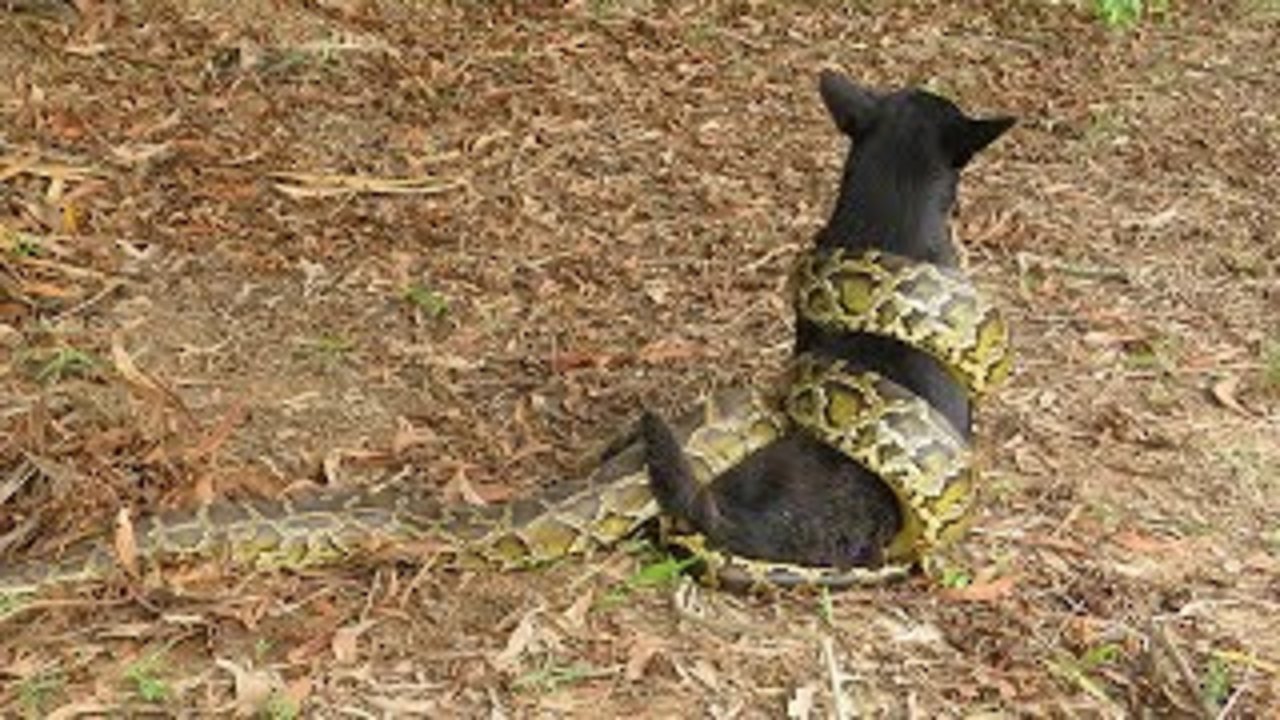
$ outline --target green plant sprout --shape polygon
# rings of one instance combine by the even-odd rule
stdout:
[[[1167,14],[1169,10],[1169,0],[1151,0],[1147,3],[1142,0],[1093,0],[1093,12],[1104,24],[1113,29],[1128,29],[1134,26],[1146,15],[1162,16]]]
[[[171,690],[167,682],[160,677],[158,673],[161,657],[161,653],[153,653],[130,664],[125,670],[124,678],[133,684],[135,691],[142,700],[149,703],[158,703],[167,699],[170,695]]]
[[[99,363],[92,354],[72,347],[62,347],[54,351],[49,359],[44,362],[36,373],[36,381],[55,383],[72,376],[82,376],[88,374],[98,367]]]
[[[679,579],[683,572],[698,561],[696,557],[680,558],[667,554],[654,561],[644,564],[620,585],[614,588],[599,601],[598,607],[606,608],[615,606],[631,593],[638,589],[658,587],[672,584]]]
[[[426,316],[432,319],[439,319],[449,312],[449,302],[444,296],[420,284],[413,284],[406,288],[402,294],[405,300],[422,311]]]

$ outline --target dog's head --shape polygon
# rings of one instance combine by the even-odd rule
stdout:
[[[950,244],[944,223],[954,203],[960,170],[979,152],[1011,127],[1015,121],[1013,117],[970,118],[952,102],[928,91],[915,89],[884,93],[864,88],[838,72],[827,70],[820,75],[820,94],[837,127],[854,141],[845,168],[836,212],[822,242],[860,248],[871,245],[928,261],[947,261]]]

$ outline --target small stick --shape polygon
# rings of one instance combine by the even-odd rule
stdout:
[[[1085,265],[1025,252],[1020,252],[1017,256],[1017,260],[1020,270],[1024,271],[1033,264],[1068,275],[1089,279],[1112,280],[1129,283],[1131,279],[1128,272],[1121,268],[1105,267]]]
[[[821,639],[822,649],[831,687],[837,720],[850,720],[853,716],[848,700],[841,687],[842,674],[839,669],[832,638],[828,635],[824,635]]]
[[[97,293],[76,305],[71,307],[56,314],[56,318],[63,319],[80,313],[88,309],[97,304],[124,286],[125,282],[118,280],[111,280]]]

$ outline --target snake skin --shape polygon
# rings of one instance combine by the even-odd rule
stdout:
[[[839,249],[829,254],[810,253],[801,258],[792,277],[795,307],[804,318],[820,326],[837,331],[873,333],[893,338],[935,357],[975,396],[982,396],[1008,376],[1013,361],[1008,329],[1002,315],[959,269],[922,262],[874,249],[851,255]]]
[[[536,565],[612,544],[658,514],[639,444],[633,442],[581,481],[555,484],[530,497],[494,506],[451,506],[442,504],[403,480],[367,489],[279,501],[215,504],[192,513],[162,515],[139,522],[135,530],[137,558],[145,563],[188,558],[221,558],[241,566],[297,568],[336,563],[375,549],[405,547],[438,567],[492,567],[507,569]],[[731,557],[706,546],[698,535],[671,538],[701,556],[714,570],[703,577],[740,586],[809,585],[840,587],[878,583],[904,576],[915,562],[955,535],[970,505],[971,465],[967,444],[926,402],[884,378],[845,366],[801,357],[777,398],[738,388],[714,395],[674,425],[697,480],[705,483],[798,425],[882,477],[902,504],[904,527],[887,550],[885,567],[838,570]],[[803,316],[828,327],[882,333],[934,354],[975,394],[988,390],[1008,373],[1010,353],[1004,322],[961,273],[873,251],[858,255],[805,255],[794,276],[796,305]],[[0,570],[0,594],[33,592],[54,584],[98,580],[118,567],[108,539],[73,550],[57,562],[28,561]]]
[[[712,548],[700,533],[674,535],[667,540],[697,556],[704,563],[704,579],[752,592],[776,586],[842,588],[857,585],[874,585],[905,577],[935,551],[962,534],[973,500],[974,471],[969,443],[949,421],[922,398],[889,379],[844,362],[801,355],[794,360],[789,377],[777,401],[789,422],[877,474],[898,498],[904,525],[885,551],[883,567],[837,569],[744,559]],[[794,302],[799,315],[825,328],[887,336],[933,355],[976,398],[1006,379],[1013,363],[1008,328],[1002,316],[961,271],[874,250],[853,253],[837,250],[827,253],[810,252],[801,256],[792,277]]]
[[[140,521],[134,529],[137,559],[145,563],[216,558],[241,566],[296,569],[336,563],[374,551],[403,548],[436,567],[513,569],[541,564],[614,543],[657,515],[658,508],[650,492],[640,444],[632,443],[610,457],[583,481],[554,484],[533,496],[508,503],[483,506],[445,505],[401,479],[365,489],[280,500],[214,504],[193,512],[164,514]],[[715,394],[681,419],[676,430],[699,478],[708,480],[781,435],[785,422],[765,399],[745,389],[728,389]],[[54,562],[34,560],[0,569],[0,594],[27,594],[53,585],[99,580],[113,573],[118,566],[108,538],[69,551],[64,559]]]

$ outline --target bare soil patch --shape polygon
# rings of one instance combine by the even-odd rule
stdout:
[[[315,484],[356,482],[412,465],[415,482],[496,502],[580,472],[581,459],[649,405],[673,412],[716,385],[770,381],[790,347],[785,271],[825,218],[844,152],[816,97],[816,71],[831,64],[883,87],[926,82],[976,112],[1013,112],[1023,122],[968,172],[955,225],[978,279],[1010,309],[1020,370],[981,412],[985,506],[946,586],[921,581],[830,597],[751,600],[666,586],[611,595],[644,561],[626,549],[529,573],[422,576],[394,562],[291,576],[193,570],[167,579],[183,593],[117,581],[42,598],[0,623],[0,714],[353,716],[816,717],[856,711],[871,717],[1274,716],[1280,709],[1280,122],[1280,13],[1268,2],[1193,4],[1127,33],[1111,32],[1069,3],[709,3],[83,2],[77,14],[34,12],[58,3],[17,3],[0,16],[0,563],[56,554],[71,541],[107,531],[121,507],[140,515],[220,497],[274,497]],[[351,177],[411,180],[351,185]]]

